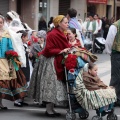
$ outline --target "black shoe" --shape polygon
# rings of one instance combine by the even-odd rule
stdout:
[[[19,107],[23,107],[23,106],[19,101],[18,103],[14,103],[14,106]]]
[[[54,114],[49,114],[47,111],[45,112],[46,116],[51,117],[55,117],[57,116],[53,113]]]
[[[0,105],[0,109],[3,110],[7,110],[9,108],[5,107],[1,107]]]
[[[28,103],[23,102],[19,102],[24,106],[28,106]]]
[[[56,112],[54,112],[55,116],[61,116],[61,114]]]
[[[114,107],[120,107],[120,101],[116,101],[118,102],[115,102]]]

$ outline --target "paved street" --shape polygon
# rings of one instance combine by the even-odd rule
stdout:
[[[5,100],[3,101],[4,105],[6,105],[9,109],[6,111],[4,111],[0,110],[0,120],[65,120],[66,110],[68,109],[64,108],[58,108],[58,107],[56,108],[58,112],[62,113],[62,116],[57,118],[50,118],[46,117],[44,113],[45,113],[45,108],[42,108],[38,106],[33,104],[32,100],[30,101],[26,100],[30,105],[26,107],[18,108],[19,107],[14,107],[13,102],[12,102]],[[110,59],[109,55],[103,54],[99,54],[98,56],[99,60],[97,62],[99,70],[98,73],[101,79],[108,85],[109,85],[110,77]],[[91,118],[95,115],[95,111],[93,110],[89,110],[89,114],[90,114],[89,118],[86,120],[91,120]],[[118,116],[118,120],[120,120],[120,108],[115,108],[115,112]],[[75,120],[79,120],[79,118],[77,114],[77,119]],[[103,120],[106,120],[106,116],[105,116]]]

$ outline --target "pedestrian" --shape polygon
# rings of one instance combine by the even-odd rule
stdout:
[[[84,37],[82,33],[82,27],[81,27],[79,22],[76,16],[77,16],[77,11],[73,8],[69,8],[67,12],[67,17],[69,22],[69,26],[70,28],[74,28],[78,31],[75,32],[77,32],[77,36],[81,43],[82,47],[85,45],[83,43]]]
[[[4,21],[4,19],[1,15],[0,17],[0,108],[3,109],[7,109],[7,107],[4,107],[2,103],[2,99],[12,100],[13,101],[17,99],[21,99],[25,97],[27,89],[26,88],[26,82],[25,77],[21,70],[16,66],[12,64],[10,64],[10,61],[6,58],[6,54],[5,53],[10,50],[14,50],[13,48],[11,39],[9,33],[5,30],[3,28],[5,19]]]
[[[105,48],[106,46],[106,52],[110,54],[111,58],[111,76],[110,85],[114,87],[115,87],[117,96],[117,101],[115,105],[118,106],[120,106],[120,44],[119,46],[120,40],[120,28],[119,30],[120,26],[120,20],[117,21],[110,26],[109,30],[106,40]]]
[[[95,14],[94,17],[95,21],[99,22],[98,23],[98,35],[96,36],[101,37],[102,37],[102,30],[101,32],[102,28],[102,20],[100,19],[99,18],[98,14]]]
[[[39,31],[42,30],[48,31],[47,30],[47,24],[44,17],[42,15],[39,21],[39,26],[38,27]]]
[[[35,101],[40,102],[38,103],[42,104],[42,102],[46,102],[46,115],[50,117],[53,117],[60,116],[60,113],[57,113],[54,109],[54,104],[56,104],[56,105],[66,100],[67,100],[65,83],[64,66],[62,65],[63,55],[64,51],[66,53],[70,49],[69,46],[67,38],[65,34],[68,27],[68,21],[66,17],[62,15],[58,15],[58,16],[54,18],[53,22],[55,26],[55,28],[51,31],[48,33],[46,43],[45,49],[42,52],[37,63],[35,65],[31,79],[31,81],[29,89],[29,96],[35,99]]]
[[[53,21],[54,17],[50,17],[50,21],[48,23],[48,29],[51,30],[55,27],[54,26]]]
[[[87,21],[87,23],[86,28],[85,28],[87,32],[92,32],[93,35],[94,33],[94,35],[98,33],[98,23],[95,19],[94,21],[94,15],[95,14],[91,13],[87,16],[89,16],[89,21]]]

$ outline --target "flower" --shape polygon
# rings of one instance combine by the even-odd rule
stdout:
[[[65,60],[65,65],[67,70],[73,69],[77,67],[77,56],[73,54],[68,54],[67,58]]]
[[[38,57],[40,56],[42,52],[39,52],[37,53]]]
[[[27,45],[28,43],[28,46],[31,46],[31,41],[28,41]]]
[[[6,54],[6,58],[9,60],[10,59],[18,58],[18,56],[17,52],[13,51],[14,50],[10,50],[5,53]]]
[[[70,69],[69,71],[70,73],[74,73],[75,71],[75,69]]]
[[[19,57],[17,53],[18,52],[12,51],[14,50],[10,50],[5,53],[6,57],[13,65],[16,71],[20,70],[19,69],[19,66],[23,63],[19,62],[18,57]]]
[[[32,41],[36,43],[37,41],[38,43],[38,38],[37,38],[33,36],[32,37]]]

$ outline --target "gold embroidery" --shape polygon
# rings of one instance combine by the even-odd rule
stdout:
[[[10,38],[10,35],[8,31],[4,31],[2,35],[2,37]]]

